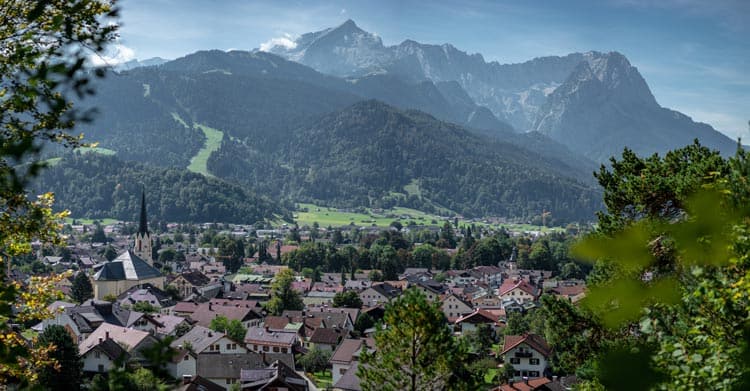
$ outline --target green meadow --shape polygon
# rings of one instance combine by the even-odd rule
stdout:
[[[211,154],[215,151],[219,149],[224,136],[222,131],[200,124],[196,124],[194,125],[203,132],[206,138],[205,144],[191,160],[187,170],[212,177],[214,176],[208,172],[207,161]]]

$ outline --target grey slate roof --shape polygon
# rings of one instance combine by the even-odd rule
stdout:
[[[98,349],[105,353],[111,360],[115,360],[122,359],[125,363],[129,358],[130,356],[126,350],[116,342],[111,339],[105,339],[97,346],[93,349]]]
[[[94,279],[98,281],[138,280],[159,277],[163,276],[159,270],[155,268],[129,250],[121,254],[111,262],[105,263],[98,272],[94,275]]]
[[[357,376],[359,362],[354,361],[349,368],[339,380],[336,384],[333,385],[334,389],[348,391],[361,391],[360,380]]]

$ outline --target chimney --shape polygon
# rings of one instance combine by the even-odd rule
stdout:
[[[105,337],[106,339],[110,339],[109,332],[110,331],[106,331],[105,333]]]
[[[528,376],[524,376],[523,379],[524,382],[527,386],[529,383],[529,378]]]
[[[98,338],[98,342],[100,345],[103,341],[103,339],[102,338]]]
[[[209,302],[209,306],[207,307],[209,307],[209,311],[212,311],[212,304],[213,303]]]

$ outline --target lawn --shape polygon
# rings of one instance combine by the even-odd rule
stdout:
[[[195,125],[203,132],[206,137],[206,141],[204,145],[191,160],[187,170],[209,176],[214,176],[208,172],[207,165],[207,161],[211,154],[212,153],[220,148],[223,137],[223,132],[219,130],[200,124]]]
[[[322,227],[337,227],[349,225],[353,223],[358,226],[370,226],[387,227],[394,221],[399,221],[406,227],[410,221],[414,221],[417,225],[442,225],[445,218],[413,209],[400,207],[384,210],[380,210],[376,213],[369,208],[365,208],[366,213],[343,212],[336,208],[326,207],[308,203],[298,203],[300,210],[294,213],[295,220],[299,226],[312,225],[315,221]],[[517,224],[510,223],[498,225],[489,225],[495,228],[504,227],[513,231],[536,231],[549,232],[561,231],[565,229],[558,227],[551,228],[536,226],[528,224]],[[488,224],[474,222],[467,220],[459,220],[459,226],[474,224],[488,226]]]
[[[119,221],[115,219],[109,218],[94,219],[82,218],[77,218],[69,217],[65,219],[65,224],[73,224],[73,221],[76,221],[77,224],[84,224],[89,225],[93,224],[97,221],[102,225],[108,225],[113,224]]]
[[[341,212],[336,208],[331,208],[310,204],[300,203],[299,207],[303,209],[307,208],[307,212],[299,211],[295,213],[295,220],[299,226],[307,225],[311,226],[315,221],[322,227],[332,226],[334,227],[345,226],[353,223],[358,226],[370,226],[374,224],[380,227],[385,227],[398,218],[389,218],[367,214],[348,212]]]
[[[333,386],[332,379],[332,373],[329,371],[325,371],[323,372],[307,373],[307,375],[315,384],[317,388],[321,389],[325,389]]]
[[[111,149],[99,147],[81,147],[76,149],[82,153],[96,153],[104,155],[115,155],[116,151]]]

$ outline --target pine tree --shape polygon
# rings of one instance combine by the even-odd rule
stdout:
[[[42,369],[39,374],[39,384],[46,389],[55,389],[76,390],[80,389],[81,383],[83,363],[79,355],[78,347],[74,342],[70,334],[66,331],[64,327],[59,325],[49,325],[39,337],[38,342],[39,346],[50,346],[54,344],[55,348],[49,356],[55,360],[58,366],[47,366]]]
[[[76,302],[81,303],[88,299],[93,298],[93,288],[91,282],[85,272],[79,272],[74,278],[72,283],[71,292],[72,297]]]
[[[420,291],[411,288],[400,297],[387,305],[384,320],[386,328],[379,327],[375,335],[376,352],[362,352],[358,374],[363,390],[411,390],[476,390],[477,379],[466,370],[466,347],[453,337],[438,303],[430,303]]]

